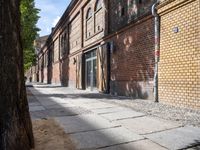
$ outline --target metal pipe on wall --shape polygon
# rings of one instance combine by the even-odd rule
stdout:
[[[160,57],[160,16],[158,15],[156,7],[157,7],[160,1],[158,0],[157,1],[152,7],[152,14],[155,18],[154,22],[155,24],[155,28],[154,30],[155,34],[154,39],[155,37],[155,62],[154,77],[154,98],[155,102],[159,102],[158,91],[158,64]]]

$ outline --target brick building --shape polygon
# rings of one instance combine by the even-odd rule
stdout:
[[[200,0],[179,0],[171,1],[173,0],[168,0],[161,3],[159,7],[158,12],[161,18],[160,50],[160,57],[158,77],[159,83],[158,87],[159,89],[159,100],[166,103],[175,105],[200,109],[200,30]]]
[[[39,81],[45,83],[62,85],[85,90],[98,90],[99,92],[110,93],[114,95],[120,95],[153,100],[154,73],[155,59],[154,53],[155,49],[154,34],[154,18],[151,14],[151,7],[157,0],[100,0],[90,0],[86,1],[78,0],[72,0],[65,12],[56,26],[52,31],[46,43],[41,50],[38,56]],[[197,31],[198,19],[198,0],[169,0],[160,2],[157,8],[161,19],[160,24],[160,49],[161,47],[158,77],[158,89],[159,101],[175,105],[190,106],[188,107],[199,108],[199,85],[199,53],[197,45],[197,39],[199,35]],[[184,18],[184,13],[191,15],[191,19],[189,16]],[[174,33],[176,29],[181,31],[177,33]],[[185,73],[181,72],[181,65]],[[188,36],[190,31],[192,36]],[[185,41],[185,44],[179,44]]]
[[[41,50],[46,43],[47,39],[48,39],[48,35],[44,36],[36,38],[34,42],[35,52],[38,57],[36,64],[37,65],[33,65],[28,71],[27,73],[26,71],[26,77],[29,77],[28,81],[29,80],[30,82],[30,78],[32,82],[37,82],[41,81],[38,79],[41,79],[41,73],[39,74],[40,67],[41,69],[42,67],[38,65],[38,62],[41,62],[40,57],[38,56],[40,56],[42,52]]]

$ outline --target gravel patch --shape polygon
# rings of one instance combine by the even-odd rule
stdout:
[[[160,103],[156,103],[152,101],[148,100],[144,100],[136,99],[138,100],[133,100],[127,99],[129,100],[102,100],[103,102],[112,103],[119,104],[117,105],[128,107],[136,111],[142,112],[148,115],[149,115],[161,118],[168,120],[175,121],[183,125],[184,126],[189,125],[193,126],[200,127],[200,110],[194,110],[186,108],[182,108],[168,105]]]

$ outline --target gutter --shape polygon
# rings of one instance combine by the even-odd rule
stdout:
[[[158,15],[156,7],[157,7],[160,2],[160,0],[157,0],[157,2],[153,4],[152,9],[152,14],[155,18],[154,22],[155,24],[154,30],[155,36],[154,34],[155,44],[155,62],[154,77],[154,98],[155,102],[159,102],[158,93],[158,65],[160,57],[160,16]]]

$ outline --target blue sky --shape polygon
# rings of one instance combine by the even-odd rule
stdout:
[[[35,6],[41,10],[39,15],[40,17],[40,18],[37,25],[41,30],[39,33],[41,37],[45,35],[50,34],[52,26],[53,27],[54,27],[62,15],[69,4],[71,0],[35,0]]]

